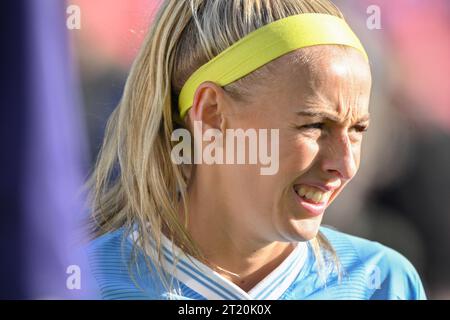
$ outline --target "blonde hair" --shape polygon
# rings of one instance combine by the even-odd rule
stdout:
[[[333,15],[343,18],[341,13],[329,0],[166,0],[162,4],[152,24],[149,32],[131,68],[120,103],[109,118],[103,143],[93,172],[87,184],[91,191],[92,219],[92,231],[96,237],[123,227],[128,235],[133,229],[137,231],[139,244],[146,252],[150,252],[151,240],[155,241],[157,254],[149,258],[157,268],[161,259],[161,234],[164,229],[172,241],[178,245],[185,253],[201,260],[202,254],[187,231],[187,221],[180,221],[177,204],[181,201],[187,213],[185,189],[188,181],[180,167],[173,163],[170,156],[172,148],[171,135],[177,124],[177,97],[184,83],[194,71],[247,34],[271,22],[293,15],[305,13],[320,13]],[[321,251],[330,253],[338,261],[332,246],[320,232],[311,242],[319,265],[323,262]],[[234,83],[225,88],[237,96],[243,96],[240,91],[244,84],[251,86],[255,77],[251,74],[239,81],[239,87]],[[157,272],[162,275],[160,268]]]

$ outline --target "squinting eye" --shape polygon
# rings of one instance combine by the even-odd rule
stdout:
[[[298,128],[302,129],[323,129],[324,125],[324,123],[312,123],[314,124],[303,125]]]
[[[359,133],[366,132],[368,130],[368,126],[366,125],[355,125],[352,129],[357,132],[361,132]]]

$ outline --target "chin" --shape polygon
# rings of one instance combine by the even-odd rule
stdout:
[[[291,220],[289,223],[289,231],[287,232],[291,241],[308,241],[314,239],[318,234],[322,219],[322,216],[316,217],[307,219],[297,220]]]

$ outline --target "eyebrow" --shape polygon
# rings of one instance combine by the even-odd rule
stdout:
[[[341,119],[340,117],[334,113],[326,112],[327,111],[311,110],[304,110],[296,112],[297,115],[302,116],[316,118],[322,118],[327,119],[334,122],[338,122],[342,120]],[[356,123],[368,122],[370,119],[370,114],[366,114],[357,119]]]

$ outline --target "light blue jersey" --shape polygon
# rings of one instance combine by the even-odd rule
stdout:
[[[93,274],[97,282],[101,296],[105,299],[169,299],[262,300],[266,299],[277,300],[332,299],[427,299],[420,279],[415,269],[407,259],[397,252],[378,243],[345,234],[322,226],[321,231],[331,243],[339,258],[341,273],[339,278],[337,268],[327,260],[318,273],[317,263],[309,242],[298,243],[296,247],[286,259],[264,279],[248,292],[221,276],[210,268],[197,260],[180,255],[180,250],[164,237],[162,245],[163,251],[162,271],[171,285],[170,293],[163,285],[154,270],[149,270],[141,250],[137,256],[136,264],[130,263],[132,254],[133,235],[124,238],[123,228],[104,235],[89,243],[88,252]],[[178,257],[179,261],[174,268],[174,257]]]

